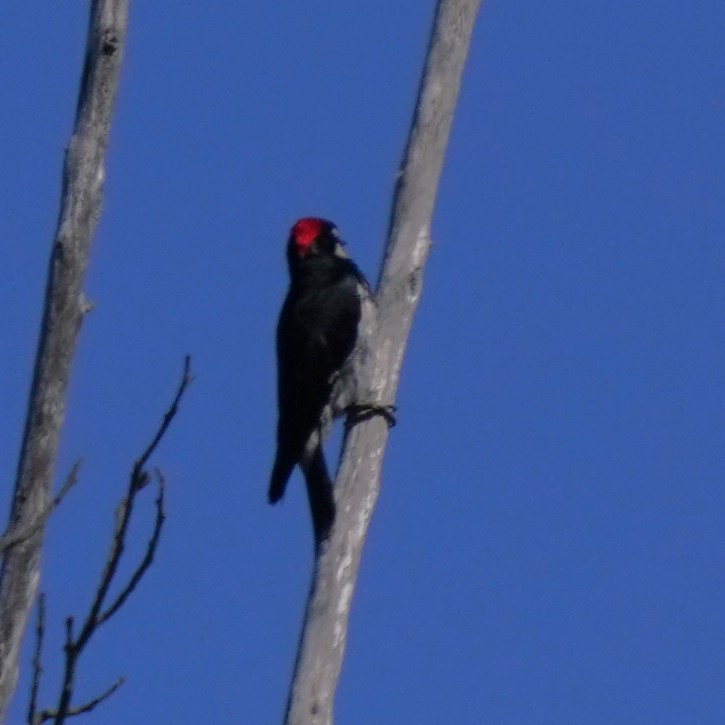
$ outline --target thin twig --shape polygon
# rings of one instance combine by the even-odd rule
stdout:
[[[41,591],[38,596],[37,605],[36,636],[36,645],[32,664],[33,674],[30,699],[27,719],[28,725],[36,725],[40,721],[36,719],[37,702],[43,668],[42,667],[42,653],[45,628],[45,602],[44,595]]]
[[[101,703],[107,699],[117,691],[126,681],[121,677],[100,695],[82,705],[70,708],[65,714],[67,717],[71,717],[83,714],[92,711]],[[32,725],[39,725],[50,720],[57,720],[60,713],[56,710],[46,710],[41,711],[37,721]]]
[[[8,549],[25,541],[42,528],[54,510],[58,507],[72,487],[77,483],[77,478],[80,465],[80,461],[77,461],[73,466],[70,472],[55,497],[43,508],[35,519],[24,526],[17,526],[6,533],[0,538],[0,556]]]
[[[164,415],[162,423],[151,442],[135,463],[133,472],[141,481],[141,473],[146,463],[161,441],[173,419],[177,413],[178,406],[187,388],[193,381],[193,377],[191,374],[191,358],[187,354],[184,359],[183,374],[174,399],[170,407]]]
[[[144,465],[162,440],[177,413],[182,398],[193,379],[190,370],[190,357],[185,356],[182,378],[172,402],[148,446],[132,466],[126,493],[117,509],[113,535],[108,556],[91,604],[77,636],[74,634],[75,622],[73,616],[66,619],[65,663],[63,681],[57,709],[43,711],[40,722],[52,718],[57,725],[61,725],[67,717],[90,711],[116,691],[122,683],[121,679],[101,695],[81,706],[72,706],[76,664],[83,650],[95,632],[117,612],[135,589],[153,562],[158,546],[165,517],[164,504],[165,481],[161,472],[156,470],[158,493],[155,503],[156,513],[154,526],[147,543],[146,553],[112,603],[104,610],[107,596],[117,574],[120,561],[125,548],[127,535],[136,497],[145,487],[148,480]]]
[[[102,617],[101,614],[109,588],[115,576],[124,549],[126,534],[133,510],[136,494],[146,485],[147,475],[144,470],[144,466],[163,438],[176,414],[182,397],[193,380],[190,370],[191,361],[188,355],[184,359],[183,374],[174,398],[151,442],[134,464],[131,472],[127,494],[120,504],[117,516],[117,523],[110,552],[88,616],[78,637],[78,645],[81,650],[94,629],[109,618],[117,609],[116,603]],[[163,478],[159,478],[160,492],[157,502],[157,511],[156,524],[148,545],[155,548],[165,516],[163,510]],[[149,558],[148,550],[144,561]],[[136,586],[133,581],[128,584]],[[153,558],[153,550],[149,557]]]
[[[156,512],[154,529],[148,543],[145,556],[130,578],[128,583],[107,610],[98,616],[98,625],[104,623],[113,616],[124,603],[128,597],[132,593],[147,570],[153,562],[165,518],[164,503],[165,480],[160,470],[156,468],[155,472],[158,485],[158,494],[155,500]]]

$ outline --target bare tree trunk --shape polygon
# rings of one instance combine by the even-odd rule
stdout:
[[[422,273],[430,245],[429,229],[461,77],[480,0],[439,0],[412,124],[394,197],[385,256],[376,296],[379,312],[378,325],[371,358],[363,372],[363,389],[371,390],[375,400],[385,403],[393,402],[412,318],[421,293]],[[345,438],[343,455],[336,485],[337,515],[329,539],[318,547],[312,584],[286,714],[286,725],[332,725],[333,698],[343,659],[348,620],[363,544],[378,493],[382,459],[388,433],[386,421],[380,416],[353,424]]]
[[[33,534],[6,550],[0,575],[0,722],[4,720],[17,680],[20,644],[39,581],[43,524],[34,529],[33,523],[47,511],[60,430],[64,417],[66,394],[77,337],[83,317],[90,307],[83,297],[82,286],[91,240],[99,214],[104,172],[104,159],[113,105],[117,90],[127,21],[128,0],[91,0],[86,55],[81,79],[74,130],[66,151],[58,226],[52,246],[41,330],[16,481],[8,531],[32,529]]]

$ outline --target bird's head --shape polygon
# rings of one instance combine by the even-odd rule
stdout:
[[[331,256],[346,257],[343,247],[344,243],[341,238],[335,224],[325,219],[314,217],[307,217],[298,220],[291,228],[288,244],[288,256],[291,262],[296,263],[300,261],[322,256]]]

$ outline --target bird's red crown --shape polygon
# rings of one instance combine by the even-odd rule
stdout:
[[[299,256],[303,256],[307,251],[310,246],[323,230],[324,226],[324,221],[318,218],[310,217],[300,219],[294,224],[291,230],[291,242],[295,251]]]

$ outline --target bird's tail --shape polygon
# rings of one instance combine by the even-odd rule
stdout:
[[[316,544],[327,538],[335,517],[335,506],[333,488],[328,471],[321,444],[319,438],[310,456],[303,460],[302,464],[310,507]]]
[[[301,468],[304,473],[316,542],[318,543],[327,537],[335,516],[335,507],[333,489],[321,444],[319,431],[315,431],[310,437],[299,462]],[[268,499],[271,504],[278,502],[284,495],[287,483],[294,467],[298,461],[295,457],[284,456],[278,451],[273,470],[268,491]]]
[[[271,504],[275,504],[283,497],[286,487],[288,481],[296,462],[278,452],[275,461],[268,491],[268,499]]]

